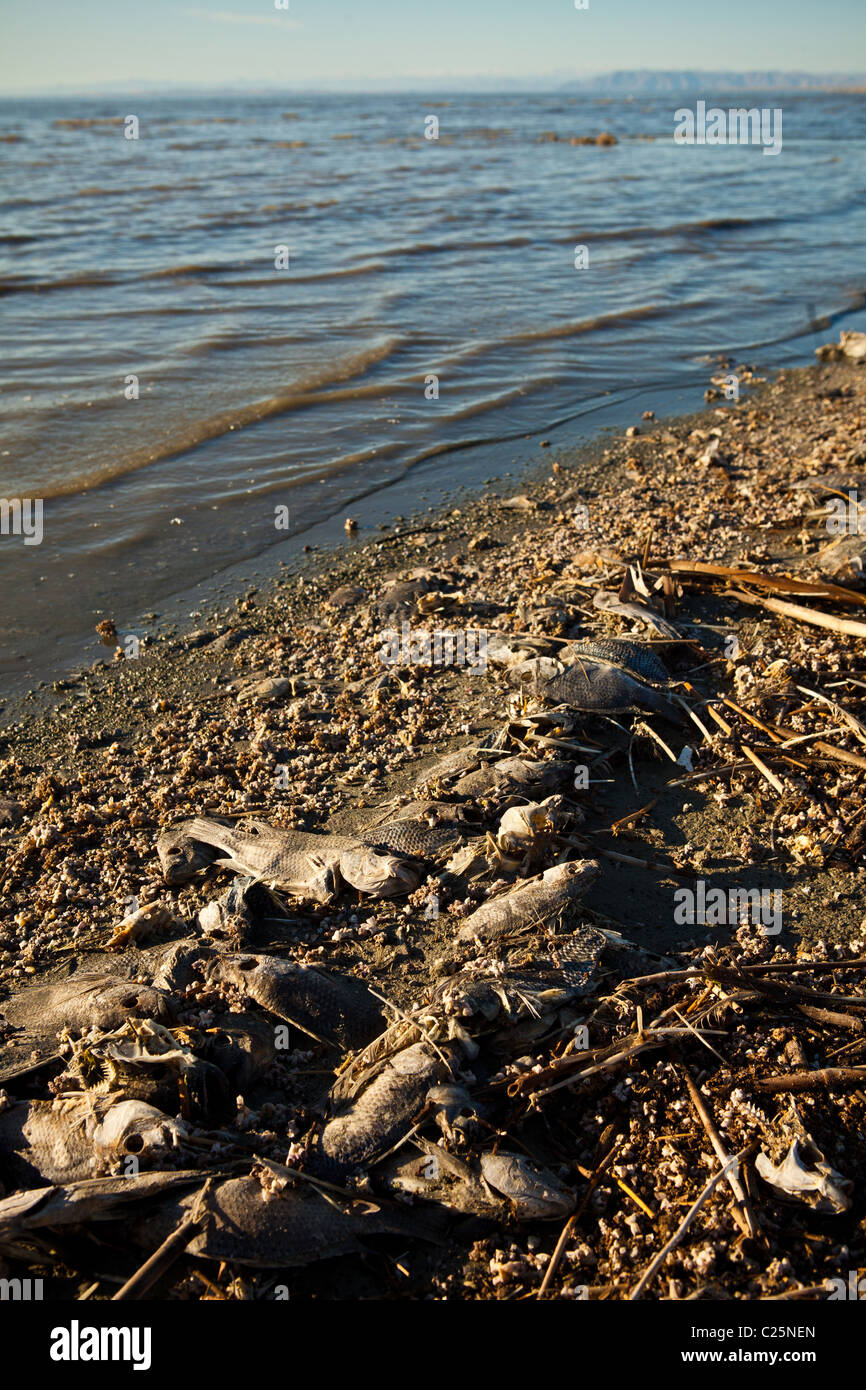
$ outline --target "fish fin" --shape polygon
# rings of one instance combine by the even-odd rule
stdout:
[[[185,824],[184,829],[189,838],[203,843],[219,850],[227,856],[233,856],[237,848],[237,838],[232,828],[204,818],[196,817]]]

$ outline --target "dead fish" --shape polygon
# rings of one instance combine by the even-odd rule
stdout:
[[[342,851],[339,857],[339,873],[349,885],[368,895],[376,897],[391,897],[413,892],[420,882],[420,874],[417,868],[396,855],[372,846],[362,844]],[[406,836],[398,835],[394,838],[405,840]]]
[[[206,1200],[206,1217],[201,1228],[186,1249],[191,1258],[224,1261],[256,1268],[291,1268],[363,1250],[363,1238],[384,1234],[436,1239],[431,1227],[414,1212],[365,1201],[326,1198],[308,1184],[301,1184],[290,1170],[268,1162],[262,1181],[257,1175],[226,1179],[217,1183]],[[183,1198],[173,1198],[161,1204],[159,1211],[142,1220],[134,1232],[138,1239],[153,1248],[174,1230],[195,1202],[196,1193]]]
[[[179,1146],[187,1131],[182,1121],[172,1119],[144,1102],[115,1095],[99,1096],[71,1093],[51,1101],[34,1101],[17,1104],[0,1114],[0,1167],[20,1185],[31,1185],[35,1182],[68,1183],[94,1176],[99,1166],[115,1162],[127,1155],[134,1155],[138,1162],[150,1161]]]
[[[565,650],[569,665],[576,657],[586,656],[602,660],[621,667],[640,679],[652,684],[667,685],[670,680],[668,672],[652,647],[624,639],[606,638],[600,639],[571,641]]]
[[[415,1117],[423,1108],[429,1091],[447,1075],[448,1067],[429,1044],[420,1042],[401,1050],[388,1059],[370,1082],[329,1121],[308,1154],[308,1165],[311,1170],[326,1173],[337,1180],[368,1166],[408,1133]]]
[[[562,759],[539,762],[516,756],[499,760],[495,763],[464,775],[454,784],[454,790],[457,794],[472,797],[494,792],[504,796],[515,794],[530,796],[551,792],[573,777],[573,766]]]
[[[272,1023],[250,1013],[232,1013],[223,1016],[218,1025],[206,1030],[195,1050],[213,1064],[231,1081],[236,1091],[245,1094],[248,1088],[261,1080],[276,1056],[275,1031]]]
[[[438,785],[447,784],[478,765],[479,757],[476,748],[474,746],[456,750],[439,760],[423,774],[414,787],[414,793],[423,795],[431,788]]]
[[[506,668],[521,660],[527,659],[532,655],[533,647],[532,642],[512,646],[509,642],[497,634],[490,634],[487,641],[486,654],[487,664],[497,668]]]
[[[464,1086],[451,1083],[447,1083],[431,1087],[427,1094],[427,1103],[432,1109],[432,1118],[450,1143],[457,1143],[467,1140],[475,1134],[478,1128],[481,1109]]]
[[[197,923],[211,946],[218,950],[243,950],[249,948],[256,934],[257,924],[267,915],[278,916],[277,904],[265,885],[250,876],[238,877],[220,898],[209,903],[198,912]]]
[[[409,1196],[460,1214],[503,1223],[513,1214],[508,1202],[483,1181],[479,1170],[447,1150],[420,1140],[413,1140],[412,1144],[400,1150],[377,1169],[377,1182],[390,1194],[404,1197]]]
[[[387,586],[375,604],[375,610],[381,622],[398,617],[408,617],[414,612],[419,598],[430,591],[435,586],[427,579],[419,578],[395,582]]]
[[[365,1045],[381,1032],[385,1022],[380,1004],[359,980],[322,969],[302,965],[265,955],[221,955],[208,962],[205,968],[208,980],[232,983],[270,1013],[290,1023],[318,1041],[351,1050]]]
[[[623,712],[642,706],[663,714],[675,722],[681,720],[676,707],[666,696],[637,678],[624,668],[588,655],[578,655],[575,664],[566,667],[545,658],[520,663],[508,671],[506,679],[515,687],[529,691],[547,703],[566,705],[581,712],[611,714]],[[550,668],[557,664],[562,668],[554,673]]]
[[[523,805],[513,806],[506,810],[501,819],[495,836],[497,846],[502,853],[521,856],[533,849],[548,842],[554,827],[551,804],[530,802]],[[553,798],[558,802],[562,798]]]
[[[177,859],[178,836],[182,836],[191,846],[208,845],[219,853],[218,867],[260,879],[274,886],[321,903],[330,903],[340,890],[341,878],[358,889],[380,897],[412,892],[420,880],[416,869],[387,853],[378,853],[360,837],[324,833],[320,834],[282,829],[251,819],[242,830],[213,819],[197,817],[175,828],[170,859],[166,854],[162,836],[157,848],[165,873],[167,863],[172,882],[179,882]],[[187,852],[181,872],[186,873]]]
[[[782,1162],[775,1166],[763,1152],[756,1155],[755,1166],[760,1176],[779,1196],[804,1203],[820,1214],[840,1214],[850,1209],[854,1184],[834,1169],[814,1142],[807,1138],[795,1137]]]
[[[10,1024],[26,1029],[33,1037],[52,1038],[65,1029],[80,1034],[92,1027],[107,1031],[120,1027],[131,1015],[138,1018],[148,1017],[169,1025],[176,1020],[171,995],[160,989],[119,979],[115,976],[92,972],[79,972],[67,979],[51,984],[30,986],[0,1005],[0,1012]]]
[[[107,943],[106,949],[112,950],[126,947],[139,941],[152,932],[165,927],[173,921],[173,915],[165,905],[154,901],[145,905],[127,916],[113,928],[113,934]]]
[[[504,967],[501,962],[485,971],[464,969],[446,978],[434,991],[433,1000],[447,1015],[456,1016],[473,1032],[473,1019],[488,1023],[503,1017],[513,1023],[529,1018],[543,1019],[588,991],[594,981],[600,959],[608,942],[603,933],[584,922],[573,934],[555,937],[541,953],[533,948],[511,953]]]
[[[199,1169],[94,1178],[68,1184],[44,1186],[12,1194],[0,1201],[0,1252],[10,1258],[31,1259],[34,1245],[44,1245],[42,1233],[111,1220],[121,1216],[128,1222],[130,1206],[142,1202],[148,1202],[173,1190],[192,1185],[202,1187],[203,1175]]]
[[[522,1155],[500,1151],[496,1154],[490,1153],[481,1154],[481,1174],[489,1185],[513,1204],[515,1214],[522,1220],[540,1220],[566,1217],[573,1211],[575,1204],[575,1193],[564,1185],[548,1170],[540,1168]]]
[[[74,1044],[70,1069],[86,1087],[104,1091],[115,1091],[141,1099],[153,1099],[180,1109],[183,1118],[202,1123],[226,1113],[230,1097],[227,1078],[213,1063],[200,1059],[193,1050],[161,1024],[152,1020],[129,1019],[121,1028],[97,1038],[89,1037]],[[152,1082],[151,1095],[145,1091],[149,1077]]]
[[[866,361],[866,333],[856,331],[840,330],[840,344],[831,343],[822,345],[815,350],[815,354],[821,361],[836,361],[846,357],[856,361]]]
[[[210,958],[214,953],[210,946],[195,938],[185,938],[159,950],[151,959],[152,979],[153,986],[171,994],[180,993],[199,976],[197,966],[199,962]]]
[[[351,584],[340,586],[329,595],[325,601],[328,606],[340,610],[344,610],[359,607],[367,598],[367,590],[360,586]]]
[[[218,859],[219,851],[214,845],[193,841],[182,825],[162,832],[157,840],[157,852],[166,884],[173,886],[186,882],[199,872],[211,866]]]
[[[428,824],[418,818],[401,818],[389,822],[365,834],[364,838],[374,847],[384,849],[395,854],[424,859],[456,848],[467,833],[467,827],[453,819],[434,824]]]
[[[244,685],[237,693],[237,699],[240,704],[255,703],[262,703],[279,699],[292,690],[292,681],[287,678],[278,678],[266,677]]]
[[[479,1162],[471,1163],[423,1139],[412,1141],[423,1152],[409,1157],[402,1150],[387,1162],[377,1176],[388,1191],[415,1197],[461,1213],[499,1222],[545,1220],[565,1217],[575,1208],[575,1194],[547,1170],[539,1167],[521,1155],[505,1152],[483,1154]]]
[[[542,924],[550,929],[579,902],[600,875],[600,864],[594,860],[578,860],[556,865],[503,894],[487,901],[465,920],[457,935],[457,942],[490,941],[519,930]]]

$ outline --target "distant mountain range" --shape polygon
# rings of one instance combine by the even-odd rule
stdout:
[[[780,92],[854,90],[866,91],[866,77],[862,74],[814,74],[802,72],[762,71],[749,72],[681,70],[626,70],[570,80],[560,86],[559,90],[587,94],[632,96],[690,93],[698,94],[776,91]]]
[[[567,67],[534,76],[428,74],[413,76],[333,80],[291,79],[284,83],[237,79],[225,84],[193,83],[182,86],[144,78],[120,80],[84,86],[78,81],[31,89],[31,95],[110,97],[115,94],[171,96],[211,92],[272,94],[288,99],[293,92],[332,94],[336,96],[401,94],[430,95],[513,93],[550,94],[559,93],[618,98],[684,95],[712,100],[724,94],[852,91],[866,93],[866,74],[819,74],[778,71],[749,72],[684,70],[624,70],[581,76],[571,76]],[[7,91],[0,100],[13,99],[26,93]]]

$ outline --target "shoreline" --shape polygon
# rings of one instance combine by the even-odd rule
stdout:
[[[228,885],[219,872],[167,889],[153,849],[158,831],[189,815],[257,816],[283,828],[349,833],[416,802],[426,777],[438,798],[454,797],[442,759],[469,749],[481,767],[455,803],[481,833],[496,835],[503,804],[485,769],[491,759],[518,756],[592,766],[589,782],[564,789],[558,853],[597,857],[602,870],[581,909],[596,927],[626,938],[611,978],[666,972],[713,945],[761,968],[796,958],[826,964],[864,954],[861,816],[866,677],[856,625],[866,598],[850,562],[827,571],[823,498],[857,473],[866,481],[866,371],[848,362],[826,362],[782,373],[732,402],[673,419],[635,419],[629,429],[572,449],[550,449],[546,471],[510,497],[485,493],[334,554],[205,618],[200,631],[177,633],[5,707],[0,740],[1,850],[0,989],[14,998],[33,980],[56,981],[97,965],[127,979],[147,978],[148,947],[105,954],[109,935],[134,904],[168,903],[176,940]],[[403,899],[337,903],[292,917],[280,931],[280,949],[299,962],[327,967],[372,984],[406,1012],[435,985],[459,922],[516,872],[501,866],[493,881],[445,887],[431,919],[428,887]],[[635,713],[563,712],[509,680],[519,661],[563,652],[572,641],[634,639],[664,661],[664,697]],[[407,621],[413,629],[486,630],[485,669],[381,660],[381,632]],[[290,1119],[263,1145],[275,1160],[315,1112],[321,1053],[314,1047],[285,1091]],[[520,1257],[528,1288],[544,1272],[528,1246]],[[187,996],[193,1023],[215,1003],[199,992]],[[742,892],[757,894],[762,917],[740,915]],[[415,1275],[415,1295],[436,1286],[428,1266]],[[502,1297],[511,1277],[469,1297]],[[745,1273],[719,1276],[741,1298]],[[848,1127],[846,1162],[853,1176],[855,1141]],[[792,1251],[798,1278],[807,1257]],[[719,915],[698,921],[713,901]]]
[[[98,621],[113,618],[124,633],[157,640],[169,630],[193,629],[198,619],[188,616],[225,603],[253,585],[270,584],[285,571],[305,571],[307,544],[319,560],[323,549],[337,557],[345,544],[341,525],[347,512],[358,518],[361,538],[368,541],[383,524],[393,529],[403,514],[417,513],[419,519],[457,505],[464,496],[482,495],[491,477],[507,486],[507,478],[535,480],[543,471],[538,442],[549,438],[551,449],[594,457],[607,431],[623,428],[649,407],[659,417],[678,419],[701,412],[701,399],[716,367],[696,363],[688,378],[646,383],[635,381],[592,398],[530,434],[521,433],[458,443],[387,482],[355,492],[346,479],[337,479],[346,495],[326,516],[237,561],[222,561],[216,572],[195,580],[183,578],[192,563],[179,544],[173,552],[179,567],[180,586],[166,587],[164,574],[172,552],[164,551],[147,590],[125,578],[121,569],[96,586],[85,571],[81,605],[68,614],[61,629],[53,629],[51,611],[45,612],[41,584],[34,584],[34,599],[19,614],[24,627],[14,627],[0,665],[0,722],[4,704],[82,668],[98,658],[99,647],[92,630]],[[755,362],[751,370],[765,377],[770,360],[773,371],[810,362],[819,337],[816,325],[800,335],[778,344],[757,344],[729,360]],[[816,321],[823,328],[856,324],[857,306],[847,306]],[[122,492],[109,485],[104,501],[122,505]],[[41,551],[34,550],[20,579],[37,565]],[[286,494],[293,520],[297,514],[291,487]],[[214,516],[219,525],[232,526],[231,517]],[[45,633],[40,647],[34,633]],[[75,568],[73,551],[67,563]]]
[[[479,531],[490,536],[496,554],[513,541],[525,552],[525,530],[531,522],[543,547],[545,530],[562,537],[563,509],[585,498],[591,517],[595,497],[615,523],[605,536],[569,529],[568,538],[579,551],[606,553],[613,562],[617,529],[633,532],[639,519],[609,512],[621,487],[640,510],[647,474],[640,456],[650,456],[662,439],[687,439],[693,431],[709,431],[730,415],[763,411],[776,394],[788,394],[801,409],[821,381],[841,378],[848,387],[862,384],[856,368],[845,363],[782,371],[775,380],[745,391],[739,405],[714,402],[691,414],[636,424],[639,434],[630,440],[623,429],[564,450],[545,450],[545,462],[532,463],[514,483],[529,505],[513,509],[497,487],[402,520],[402,528],[311,554],[299,572],[253,584],[239,582],[235,602],[192,613],[183,625],[168,622],[158,640],[143,643],[136,660],[102,658],[89,667],[20,697],[9,697],[0,712],[0,757],[22,751],[41,772],[41,763],[74,772],[82,756],[116,746],[130,748],[159,722],[159,705],[166,700],[189,713],[198,704],[236,709],[235,694],[225,687],[251,669],[279,678],[281,664],[266,657],[268,644],[287,650],[275,635],[324,623],[339,630],[351,615],[322,607],[328,593],[344,585],[363,585],[373,594],[386,576],[414,568],[471,570],[492,553],[485,542],[477,552],[472,550]],[[773,615],[741,607],[732,629]],[[651,511],[664,514],[664,490],[651,493]],[[727,558],[738,537],[734,527],[727,547],[715,545],[716,558]],[[637,625],[614,619],[608,631],[621,635]],[[453,614],[427,627],[459,628]],[[668,496],[678,503],[682,494],[668,483]],[[759,536],[763,523],[756,516],[750,531]],[[473,693],[472,708],[490,703]],[[806,628],[805,634],[820,642],[822,633]],[[532,631],[545,636],[543,617]],[[509,627],[498,621],[491,630],[501,633]],[[7,780],[3,795],[16,796]],[[210,808],[230,812],[230,805]]]

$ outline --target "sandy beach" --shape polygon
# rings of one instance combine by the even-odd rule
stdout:
[[[430,855],[409,894],[377,898],[347,886],[326,903],[285,892],[236,930],[235,946],[360,983],[383,1003],[389,1038],[458,1049],[437,1089],[460,1088],[456,1111],[409,1105],[398,1137],[337,1183],[349,1205],[374,1198],[403,1222],[397,1245],[318,1267],[310,1253],[263,1265],[243,1250],[216,1266],[206,1247],[168,1268],[153,1297],[274,1298],[275,1280],[297,1297],[474,1298],[827,1298],[825,1280],[866,1262],[861,1204],[833,1207],[864,1172],[862,1046],[866,945],[862,869],[866,602],[856,499],[866,471],[866,372],[845,358],[743,384],[739,402],[716,397],[696,417],[644,419],[581,450],[553,449],[516,496],[499,489],[356,539],[277,582],[134,648],[119,633],[92,667],[5,706],[0,734],[0,1011],[36,986],[66,987],[94,969],[143,987],[155,981],[174,942],[206,941],[196,915],[231,883],[217,865],[170,886],[154,847],[159,833],[191,817],[260,820],[286,831],[357,836],[394,821],[459,824],[464,847],[446,861]],[[279,1208],[328,1178],[313,1160],[335,1098],[327,1091],[364,1053],[304,1034],[304,1024],[213,1117],[187,1109],[185,1133],[144,1171],[225,1174],[276,1193]],[[87,1093],[78,1044],[6,1022],[0,1035],[0,1167],[8,1193],[40,1186],[33,1148],[29,1180],[16,1180],[23,1153],[1,1128],[9,1115]],[[473,914],[560,863],[597,864],[578,905],[522,920],[515,944],[472,935]],[[253,997],[194,965],[172,992],[176,1035],[201,1058],[207,1033],[259,1009]],[[34,1245],[29,1262],[61,1297],[110,1297],[143,1259],[117,1241],[96,1262],[74,1240],[47,1266]],[[583,930],[597,943],[583,983],[555,1002],[526,1008],[521,972]],[[823,1196],[785,1200],[765,1177],[796,1139],[825,1165]],[[597,662],[629,692],[595,706],[579,694]],[[534,1171],[487,1182],[484,1208],[476,1185],[506,1149]],[[475,986],[503,980],[497,1002],[477,1006],[457,988],[468,974]],[[721,1148],[743,1160],[743,1182],[719,1180]],[[426,1192],[417,1168],[433,1155],[447,1169]],[[716,1183],[686,1233],[677,1226],[714,1174]],[[14,1256],[0,1201],[0,1249],[18,1273],[24,1254]],[[828,501],[842,500],[846,531],[828,531]],[[434,1215],[437,1231],[413,1237],[405,1222]],[[633,1294],[654,1259],[676,1234],[676,1248]],[[163,1194],[156,1229],[183,1211]],[[849,1067],[848,1078],[801,1080],[828,1067]],[[496,768],[507,758],[530,764],[528,777]],[[88,1178],[121,1172],[115,1151]],[[621,642],[636,643],[646,664],[637,669]]]

